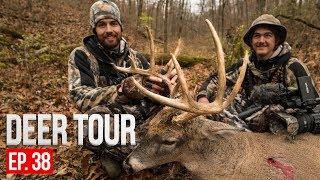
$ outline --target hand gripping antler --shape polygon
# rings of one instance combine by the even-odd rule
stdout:
[[[170,59],[168,63],[168,68],[166,72],[166,74],[161,74],[156,72],[155,61],[155,50],[153,36],[149,27],[147,26],[146,28],[149,36],[150,42],[150,68],[148,69],[142,69],[137,67],[136,62],[137,60],[133,53],[130,54],[129,59],[132,65],[128,68],[123,67],[119,67],[114,64],[113,65],[114,68],[118,71],[126,73],[135,74],[139,74],[144,76],[148,76],[152,75],[161,78],[166,85],[168,86],[171,98],[174,94],[178,86],[177,87],[174,83],[173,85],[168,78],[168,75],[174,67],[173,67]],[[181,41],[179,38],[177,46],[174,52],[174,56],[178,56],[179,52],[180,54]]]
[[[240,73],[238,78],[234,86],[232,91],[224,102],[223,98],[226,87],[226,79],[224,55],[221,43],[219,38],[213,26],[209,20],[205,20],[210,29],[215,43],[217,47],[218,61],[218,90],[216,98],[212,103],[208,104],[200,103],[195,101],[190,93],[189,93],[187,84],[184,75],[178,62],[174,54],[172,54],[172,59],[176,69],[178,76],[179,82],[181,86],[183,97],[182,99],[173,99],[169,98],[153,93],[149,91],[138,83],[138,82],[134,80],[135,85],[147,96],[154,100],[159,102],[162,104],[189,112],[197,114],[216,114],[222,112],[234,99],[236,95],[239,91],[241,87],[242,82],[244,78],[246,69],[248,62],[248,52],[246,51],[242,66],[240,69]]]

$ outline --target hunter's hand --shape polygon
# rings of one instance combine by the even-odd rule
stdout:
[[[168,72],[164,72],[165,78],[167,82],[164,82],[164,80],[158,77],[154,76],[148,76],[147,80],[144,83],[145,87],[149,89],[151,91],[157,94],[164,95],[162,96],[167,96],[171,93],[170,92],[168,85],[169,84],[173,86],[175,86],[177,83],[177,77],[178,79],[177,73],[175,68],[171,69],[171,67]]]
[[[178,77],[176,70],[177,69],[172,69],[171,71],[166,74],[167,78],[169,79],[169,83],[175,86],[177,83],[176,81]]]
[[[131,99],[142,99],[144,96],[140,90],[136,87],[133,81],[133,78],[139,82],[140,84],[143,80],[142,76],[138,75],[134,75],[134,76],[126,78],[122,82],[118,87],[118,91],[121,95],[122,94]]]
[[[206,104],[209,103],[209,99],[208,101],[207,97],[202,97],[198,99],[198,102]]]
[[[270,104],[279,103],[281,100],[281,95],[285,93],[286,91],[286,90],[283,84],[279,83],[268,83],[266,84],[265,84],[254,86],[251,94],[249,98],[251,101],[256,102],[263,104]]]
[[[174,68],[171,72],[166,74],[167,78],[170,81],[168,82],[164,82],[164,80],[158,77],[154,76],[149,76],[145,82],[145,87],[146,87],[151,91],[157,94],[163,95],[164,96],[168,96],[170,93],[169,87],[168,87],[167,83],[169,83],[174,86],[176,85],[176,81],[178,77],[175,69]]]
[[[177,76],[174,68],[171,72],[166,74],[167,78],[169,82],[164,82],[164,80],[160,78],[155,76],[150,75],[152,76],[143,77],[139,75],[135,75],[131,77],[126,78],[119,86],[118,88],[118,92],[122,93],[122,94],[131,99],[141,99],[145,97],[143,93],[134,85],[133,80],[132,78],[134,78],[141,84],[146,88],[154,93],[159,94],[163,96],[168,96],[170,93],[169,87],[168,87],[167,83],[169,83],[173,85],[176,85]]]
[[[170,82],[169,83],[175,86],[177,84],[176,81],[178,77],[177,74],[177,72],[172,61],[171,59],[161,70],[161,74],[166,75]]]

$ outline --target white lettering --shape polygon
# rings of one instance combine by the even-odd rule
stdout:
[[[83,121],[86,120],[87,122],[88,118],[88,114],[74,114],[73,117],[73,119],[78,121],[78,145],[83,145],[83,130],[84,132],[83,125]],[[87,131],[86,133],[88,133]]]
[[[6,141],[7,145],[18,145],[21,141],[22,136],[21,135],[21,119],[19,115],[13,114],[7,114],[6,129]],[[12,125],[14,121],[15,123],[15,128],[16,126],[15,134],[15,138],[12,137],[12,132],[14,132],[14,130],[12,130]]]
[[[103,141],[103,117],[101,115],[97,114],[93,114],[89,117],[88,128],[88,135],[89,141],[92,145],[96,146],[100,145]],[[96,127],[95,125],[95,121],[97,122]],[[96,134],[97,138],[95,140],[95,136]],[[95,132],[96,131],[98,132]]]
[[[44,139],[44,133],[49,133],[49,128],[48,126],[44,126],[44,120],[51,120],[51,115],[49,114],[39,114],[38,117],[38,145],[51,145],[51,139]]]
[[[135,126],[135,119],[133,115],[129,114],[121,114],[121,145],[126,145],[126,140],[127,132],[130,137],[130,144],[132,145],[136,145],[135,138],[135,130],[134,132]],[[126,125],[128,119],[129,120],[129,124],[128,128]]]
[[[29,137],[29,133],[34,133],[35,131],[35,130],[34,126],[29,126],[29,120],[31,121],[35,121],[37,118],[36,114],[23,114],[23,145],[36,145],[36,139],[31,138],[30,140]]]
[[[61,114],[53,114],[52,117],[52,133],[53,131],[52,139],[53,137],[52,141],[53,145],[58,145],[58,134],[61,134],[61,139],[62,145],[64,145],[68,143],[67,140],[67,134],[66,130],[67,126],[67,119],[65,115]],[[61,122],[61,126],[58,125],[59,121]]]

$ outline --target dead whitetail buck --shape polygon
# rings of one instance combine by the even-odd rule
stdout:
[[[188,90],[184,77],[179,65],[176,60],[175,55],[171,56],[179,75],[179,80],[183,94],[181,101],[159,96],[148,91],[139,84],[136,85],[146,94],[150,97],[170,107],[166,107],[161,111],[150,121],[147,134],[146,136],[137,147],[128,157],[124,165],[136,172],[148,168],[154,167],[165,163],[177,161],[183,164],[196,177],[203,179],[312,179],[318,179],[320,176],[320,137],[307,133],[298,136],[294,142],[288,142],[283,135],[272,135],[268,133],[255,133],[242,131],[237,128],[224,123],[206,119],[202,114],[213,114],[218,113],[228,106],[234,98],[235,94],[239,91],[240,85],[244,77],[248,54],[244,59],[244,64],[234,88],[230,95],[223,101],[226,79],[223,53],[220,41],[210,21],[206,20],[212,32],[218,52],[218,57],[219,89],[217,93],[216,100],[210,104],[200,104],[194,101]],[[188,111],[177,116],[174,108]]]

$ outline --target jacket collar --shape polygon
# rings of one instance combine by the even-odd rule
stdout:
[[[250,62],[259,70],[264,71],[279,67],[280,66],[287,62],[290,59],[291,55],[291,48],[289,44],[285,42],[283,45],[280,45],[270,58],[266,60],[260,60],[259,61],[254,51],[250,57]]]

